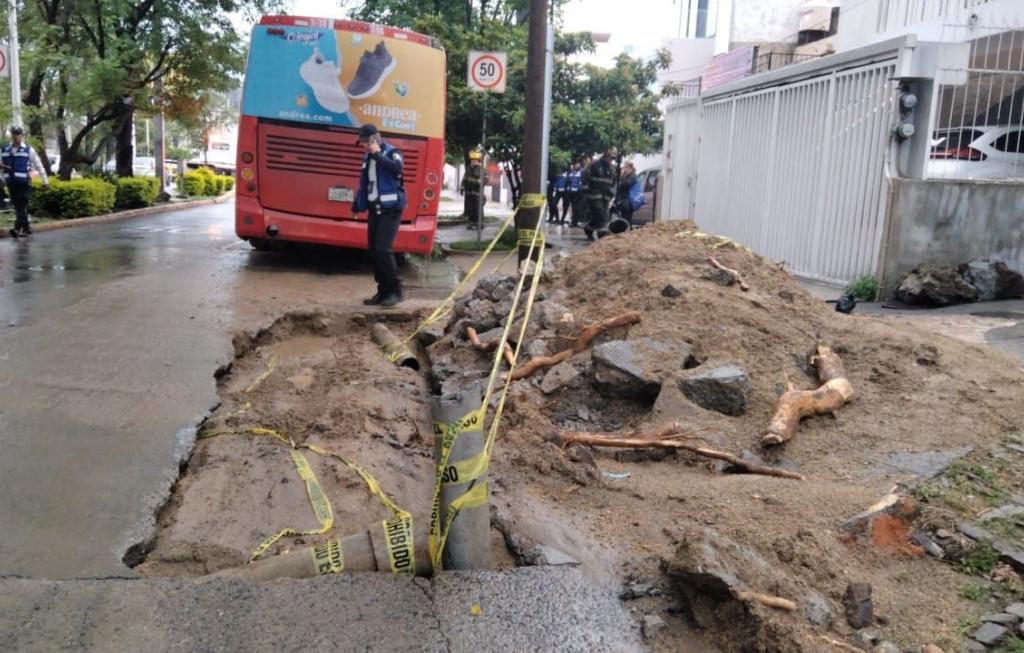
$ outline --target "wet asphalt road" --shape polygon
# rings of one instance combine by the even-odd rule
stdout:
[[[364,261],[335,252],[289,255],[256,253],[234,236],[232,202],[122,222],[39,233],[27,241],[0,241],[0,574],[50,578],[132,576],[121,560],[128,547],[146,537],[155,512],[178,473],[178,463],[191,447],[195,425],[217,401],[213,371],[229,358],[231,331],[258,326],[283,311],[343,307],[372,292],[372,277]],[[426,286],[450,286],[442,266]],[[428,297],[439,293],[412,282],[410,294]]]

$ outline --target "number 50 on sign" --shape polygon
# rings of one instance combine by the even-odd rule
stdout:
[[[468,59],[468,85],[472,90],[499,93],[504,93],[506,88],[507,52],[492,52],[470,51]]]

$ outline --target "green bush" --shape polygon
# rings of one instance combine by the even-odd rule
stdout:
[[[129,177],[116,179],[116,193],[115,208],[121,210],[153,206],[159,194],[159,180],[155,177]]]
[[[183,186],[184,193],[190,197],[199,197],[206,194],[206,176],[196,171],[185,172]]]
[[[218,194],[218,186],[217,177],[211,169],[205,167],[201,167],[194,171],[199,175],[203,182],[203,189],[200,195],[209,196],[214,196]]]
[[[86,178],[67,181],[51,180],[49,189],[44,188],[38,181],[33,182],[33,191],[29,204],[30,213],[61,219],[69,219],[109,213],[114,207],[117,190],[114,185],[103,180]]]
[[[857,301],[868,302],[874,301],[878,297],[880,289],[879,284],[876,278],[870,275],[863,275],[854,280],[846,289],[846,293],[852,295]]]
[[[219,177],[223,182],[223,187],[221,192],[226,192],[232,190],[234,186],[234,177],[229,175],[224,175]]]

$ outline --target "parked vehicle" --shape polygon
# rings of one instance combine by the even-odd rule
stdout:
[[[1024,130],[1020,125],[1008,126],[993,126],[961,127],[937,130],[933,136],[930,160],[927,169],[928,177],[955,179],[1011,179],[1024,177]]]
[[[135,157],[133,160],[133,176],[155,176],[155,157]],[[116,159],[109,159],[103,169],[110,174],[116,172]]]
[[[644,205],[633,213],[633,224],[638,225],[654,222],[655,218],[655,213],[654,215],[657,186],[657,181],[661,171],[660,168],[651,168],[638,173],[638,179],[641,183],[643,189],[644,199]]]

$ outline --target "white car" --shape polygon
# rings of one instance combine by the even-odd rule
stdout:
[[[968,126],[936,130],[933,136],[930,160],[927,169],[928,177],[946,179],[1024,179],[1024,129],[1021,125],[1003,126]]]
[[[133,160],[133,176],[155,176],[155,157],[135,157]],[[116,160],[111,158],[104,167],[106,172],[112,173],[116,171]]]

